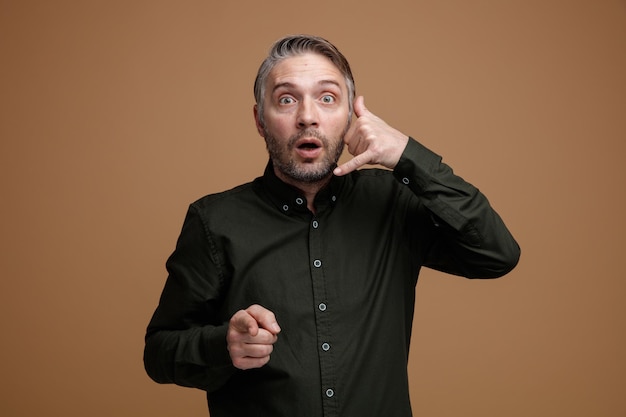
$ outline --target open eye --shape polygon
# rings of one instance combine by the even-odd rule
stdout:
[[[285,96],[280,98],[279,99],[279,104],[284,105],[293,104],[295,101],[293,97]]]
[[[335,97],[327,94],[321,97],[321,101],[326,104],[330,104],[335,102]]]

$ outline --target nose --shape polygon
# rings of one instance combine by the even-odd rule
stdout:
[[[308,128],[314,126],[318,126],[319,121],[317,111],[313,102],[311,99],[303,99],[300,103],[298,110],[297,119],[297,124],[299,128]]]

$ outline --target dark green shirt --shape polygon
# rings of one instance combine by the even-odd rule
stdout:
[[[147,330],[144,360],[148,374],[156,381],[206,389],[211,417],[260,416],[348,416],[411,417],[407,370],[416,284],[421,266],[471,278],[493,278],[507,273],[518,263],[519,247],[497,214],[477,189],[460,178],[436,155],[411,138],[395,170],[365,169],[334,179],[315,198],[316,215],[308,211],[304,195],[275,177],[271,162],[261,178],[228,191],[204,197],[190,206],[175,250],[166,264],[169,274],[161,299]],[[235,312],[257,303],[274,312],[282,330],[268,364],[261,368],[243,371],[233,367],[225,344],[228,321]]]

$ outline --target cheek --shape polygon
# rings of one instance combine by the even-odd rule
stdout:
[[[349,115],[346,111],[346,114],[341,116],[341,117],[336,118],[333,123],[333,130],[339,134],[343,134],[346,130],[349,125]]]
[[[290,135],[290,130],[287,125],[286,123],[283,123],[279,121],[273,121],[273,122],[267,125],[266,129],[270,132],[277,138],[282,138],[289,137]]]

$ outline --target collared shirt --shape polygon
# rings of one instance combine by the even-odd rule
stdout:
[[[411,138],[395,170],[366,169],[333,179],[315,198],[316,214],[309,211],[303,194],[275,177],[271,161],[262,177],[226,192],[206,196],[190,206],[176,248],[167,263],[169,275],[159,303],[147,330],[144,360],[148,374],[156,381],[206,389],[211,416],[294,416],[305,417],[360,416],[411,417],[407,369],[417,278],[422,265],[469,278],[495,278],[509,272],[519,260],[519,247],[483,194],[452,172],[441,158]],[[239,370],[233,367],[225,344],[228,321],[235,312],[257,303],[274,312],[281,329],[269,363],[259,369]]]

